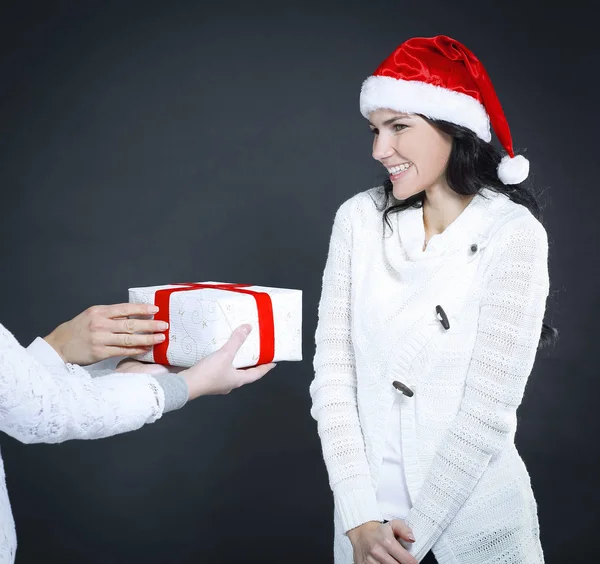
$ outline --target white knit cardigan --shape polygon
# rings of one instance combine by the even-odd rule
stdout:
[[[536,507],[527,470],[515,447],[516,415],[536,354],[549,287],[546,231],[527,209],[485,188],[441,234],[432,237],[425,252],[422,209],[411,208],[390,216],[394,230],[386,230],[375,204],[383,193],[380,187],[358,194],[343,204],[336,213],[323,280],[314,362],[315,376],[310,388],[313,404],[311,412],[317,423],[335,506],[334,556],[336,564],[352,563],[352,548],[345,532],[367,521],[383,519],[375,496],[385,444],[386,421],[397,392],[391,384],[397,379],[415,391],[413,397],[401,396],[401,440],[411,507],[407,520],[417,539],[409,551],[420,561],[431,548],[440,564],[520,563],[535,564],[543,562]],[[451,327],[446,331],[435,313],[439,304],[447,315]]]
[[[72,439],[93,439],[106,437],[140,428],[145,424],[154,422],[162,416],[165,400],[163,389],[155,379],[145,374],[112,374],[94,378],[80,366],[68,364],[53,369],[40,363],[20,345],[9,331],[0,323],[0,430],[23,443],[56,443]],[[13,518],[6,486],[3,462],[0,456],[0,564],[10,564],[14,562],[17,543]]]

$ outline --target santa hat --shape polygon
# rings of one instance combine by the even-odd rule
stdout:
[[[521,155],[515,156],[509,126],[490,79],[482,64],[471,51],[459,42],[447,36],[437,36],[430,38],[412,38],[400,45],[363,83],[360,96],[360,108],[362,115],[368,119],[372,111],[383,108],[409,113],[418,113],[433,119],[444,120],[470,129],[480,138],[488,143],[491,139],[490,122],[497,137],[508,154],[501,161],[498,167],[498,178],[505,184],[517,184],[528,178],[529,162]]]

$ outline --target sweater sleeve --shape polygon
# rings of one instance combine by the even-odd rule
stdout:
[[[328,255],[322,281],[322,293],[319,305],[314,363],[315,377],[310,387],[312,402],[311,415],[316,419],[324,457],[337,510],[345,532],[369,521],[382,520],[370,474],[357,405],[357,389],[355,363],[351,334],[351,253],[352,235],[347,203],[341,207],[336,215],[332,231]]]
[[[156,372],[157,365],[149,365],[147,374],[153,377],[162,388],[164,396],[164,405],[163,414],[183,407],[189,399],[189,390],[184,377],[179,374],[184,368],[165,366],[160,366],[160,372]],[[51,373],[56,376],[65,375],[72,375],[67,366],[59,355],[50,344],[39,336],[25,350]],[[126,357],[114,357],[109,359],[85,366],[85,370],[78,371],[79,375],[88,376],[93,378],[107,376],[115,373],[118,362]],[[113,366],[112,369],[101,368],[104,366]]]
[[[41,364],[45,366],[48,371],[57,376],[62,375],[67,376],[70,374],[65,363],[61,357],[51,345],[42,338],[38,336],[26,349],[27,353],[35,359]]]
[[[526,384],[534,363],[541,330],[549,287],[547,260],[548,248],[546,232],[539,222],[517,220],[506,225],[507,233],[490,266],[488,281],[482,300],[475,344],[467,375],[464,395],[457,415],[437,452],[421,490],[407,518],[417,541],[410,548],[411,554],[420,561],[428,552],[468,498],[491,460],[505,447],[516,426],[516,411],[522,400]]]
[[[71,439],[92,439],[106,437],[136,429],[161,417],[164,407],[164,391],[155,379],[146,374],[113,374],[93,379],[86,370],[76,365],[66,364],[68,375],[54,373],[39,362],[22,347],[5,327],[0,324],[0,429],[23,443],[56,443]]]

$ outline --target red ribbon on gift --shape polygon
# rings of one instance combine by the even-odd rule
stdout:
[[[244,284],[221,284],[188,283],[184,284],[174,284],[179,287],[156,290],[154,302],[160,311],[156,314],[153,319],[170,323],[170,298],[173,293],[184,291],[206,289],[217,289],[250,295],[254,297],[257,303],[260,346],[260,352],[257,365],[266,364],[273,361],[275,353],[275,337],[273,308],[271,298],[268,293],[243,289],[252,285]],[[169,331],[165,331],[165,341],[153,346],[154,362],[160,364],[168,364],[167,353],[169,345]]]

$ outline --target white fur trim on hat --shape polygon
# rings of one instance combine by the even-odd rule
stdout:
[[[506,155],[502,158],[498,168],[498,176],[501,182],[506,185],[513,184],[518,184],[526,179],[529,173],[529,161],[521,155],[518,155],[512,158],[508,155]]]
[[[473,97],[441,87],[419,81],[408,81],[387,76],[371,76],[363,82],[360,97],[360,110],[363,116],[368,119],[373,110],[386,108],[402,112],[422,114],[433,119],[439,119],[463,126],[473,131],[479,137],[485,141],[490,142],[491,136],[489,118],[483,105]]]

